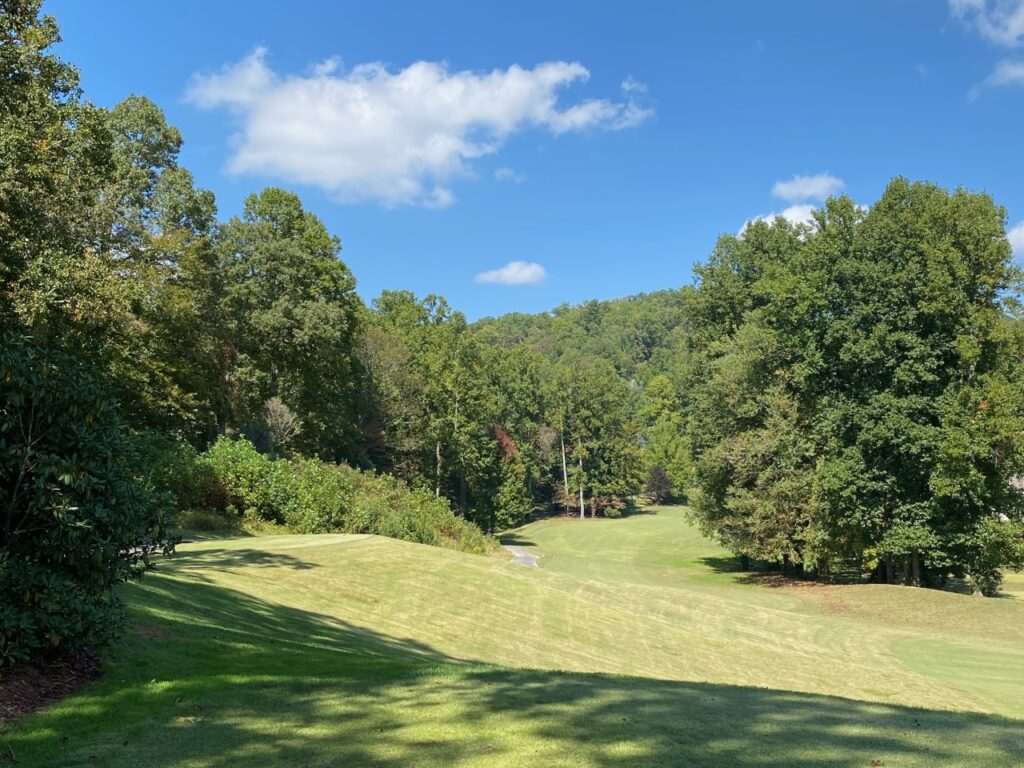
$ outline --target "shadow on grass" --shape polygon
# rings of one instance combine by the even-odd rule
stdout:
[[[212,570],[232,570],[248,567],[283,567],[295,570],[307,570],[319,567],[314,563],[307,562],[287,554],[266,551],[255,546],[251,548],[241,548],[237,547],[227,548],[205,549],[197,551],[176,551],[169,559],[174,565],[188,568],[195,567]]]
[[[752,562],[746,568],[738,556],[711,556],[699,558],[696,562],[716,573],[732,575],[735,583],[771,588],[791,587],[795,588],[820,586],[828,584],[845,583],[855,582],[816,579],[810,575],[802,575],[770,569],[760,562]]]
[[[706,567],[718,573],[739,573],[744,572],[741,563],[740,558],[733,556],[709,556],[700,558],[696,561]]]
[[[1,738],[24,765],[180,768],[270,765],[294,768],[313,766],[523,766],[582,765],[610,768],[657,766],[792,768],[796,766],[1019,766],[1024,759],[1024,722],[986,715],[932,711],[755,688],[610,676],[496,668],[462,663],[414,640],[390,637],[331,618],[267,603],[226,589],[183,579],[156,577],[128,589],[133,619],[162,632],[157,636],[132,638],[108,667],[107,678],[53,710],[39,714]]]
[[[519,532],[509,532],[498,536],[499,543],[505,546],[530,547],[536,547],[536,542],[523,537]]]
[[[738,556],[713,556],[699,558],[696,562],[717,573],[732,575],[735,582],[769,588],[802,588],[818,586],[839,586],[860,585],[868,583],[856,575],[842,574],[816,578],[810,575],[799,575],[766,568],[763,563],[753,562],[745,570]],[[967,596],[974,596],[967,582],[963,579],[950,579],[945,585],[928,587],[937,591]],[[986,599],[1005,600],[1015,600],[1016,595],[1001,592]]]

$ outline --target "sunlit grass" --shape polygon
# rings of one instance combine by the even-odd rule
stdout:
[[[5,737],[23,765],[42,766],[552,766],[866,766],[1018,766],[1024,759],[1024,600],[990,600],[898,587],[765,587],[732,570],[728,555],[696,534],[679,508],[620,520],[548,520],[515,531],[516,543],[541,555],[540,569],[372,536],[282,536],[202,542],[185,546],[158,574],[126,589],[135,631],[108,665],[106,677],[87,691],[23,723]]]

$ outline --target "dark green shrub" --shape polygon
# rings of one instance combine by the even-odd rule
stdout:
[[[241,515],[252,515],[261,519],[281,523],[286,522],[288,507],[295,494],[292,472],[287,462],[270,460],[261,454],[246,440],[219,438],[200,458],[196,481],[201,486],[210,483],[204,506],[224,511],[233,509]],[[207,471],[212,477],[207,479]]]
[[[192,481],[179,484],[178,499],[198,500],[195,506],[213,513],[210,522],[218,524],[218,531],[223,520],[248,518],[282,523],[295,533],[319,533],[336,532],[376,534],[409,541],[481,553],[494,546],[476,525],[454,515],[447,501],[423,490],[411,489],[403,482],[389,475],[378,475],[312,459],[272,460],[261,454],[245,439],[234,440],[222,438],[191,463]],[[205,520],[196,510],[186,516],[198,528]]]
[[[292,473],[293,496],[289,501],[285,514],[285,522],[294,531],[304,533],[317,533],[347,531],[351,526],[355,492],[354,471],[347,468],[310,459],[291,462],[279,460],[279,464],[290,469]]]
[[[671,480],[668,475],[662,467],[655,465],[650,468],[648,475],[646,486],[646,493],[655,504],[663,504],[670,500],[673,496],[673,488]]]
[[[10,663],[54,653],[76,652],[87,646],[99,646],[113,639],[122,623],[120,604],[112,590],[117,583],[136,578],[149,566],[149,553],[170,547],[165,542],[165,513],[169,507],[136,472],[141,460],[136,446],[131,445],[105,382],[96,378],[82,361],[70,355],[37,349],[31,341],[7,334],[0,345],[0,661]]]
[[[225,534],[241,533],[240,520],[237,515],[211,509],[195,508],[189,508],[178,512],[176,516],[177,524],[182,531],[190,531]]]

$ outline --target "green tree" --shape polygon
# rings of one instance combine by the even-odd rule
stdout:
[[[341,245],[312,213],[304,210],[297,196],[275,188],[247,197],[242,216],[224,224],[217,245],[221,311],[225,324],[227,358],[224,373],[226,384],[225,410],[218,414],[222,430],[263,428],[261,418],[266,402],[276,397],[300,418],[303,427],[293,441],[299,450],[337,460],[362,460],[362,370],[357,350],[361,311],[352,274],[337,257]]]
[[[0,360],[0,661],[11,663],[50,653],[76,652],[85,647],[103,645],[115,637],[122,624],[120,604],[112,589],[120,582],[140,576],[154,550],[167,550],[165,504],[139,479],[140,463],[103,378],[98,378],[85,361],[63,353],[41,349],[28,340],[4,335]]]
[[[1012,556],[978,559],[979,551],[1017,551],[1009,543],[991,549],[980,544],[996,529],[1013,541],[1021,519],[1021,499],[1010,484],[1020,471],[1023,403],[1018,358],[1020,345],[1011,316],[1018,281],[1003,228],[1003,212],[986,196],[895,179],[869,212],[842,198],[829,201],[809,228],[794,228],[782,221],[749,227],[740,238],[724,238],[700,276],[691,322],[697,327],[692,341],[709,373],[692,411],[690,430],[698,463],[698,515],[706,528],[741,553],[776,561],[797,561],[821,571],[855,566],[887,582],[935,583],[950,575],[967,575],[986,592],[994,569],[1016,564]]]
[[[629,418],[630,404],[630,389],[607,361],[597,358],[581,358],[570,362],[564,361],[557,367],[551,395],[553,422],[558,425],[566,453],[566,466],[569,485],[577,494],[580,516],[584,517],[588,496],[593,517],[600,508],[635,494],[640,486],[642,474],[637,431]]]
[[[690,453],[685,434],[683,407],[667,374],[657,374],[650,379],[642,390],[639,409],[639,420],[642,427],[644,444],[643,459],[645,471],[649,477],[656,468],[663,473],[671,489],[669,496],[684,497],[692,479]]]
[[[121,344],[134,320],[133,291],[99,243],[98,213],[104,191],[115,176],[114,144],[105,113],[80,101],[75,70],[46,51],[60,39],[53,18],[39,16],[39,2],[23,1],[0,5],[0,235],[0,552],[0,659],[11,662],[53,653],[72,652],[111,640],[121,623],[113,587],[148,567],[148,554],[164,541],[163,509],[144,481],[129,430],[112,395],[119,385],[111,376]]]

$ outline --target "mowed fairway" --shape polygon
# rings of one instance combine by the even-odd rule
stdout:
[[[81,694],[20,723],[0,740],[23,765],[40,766],[780,766],[1018,766],[1024,764],[1024,604],[1019,579],[1010,580],[1010,597],[990,600],[893,586],[781,586],[734,572],[727,554],[700,537],[677,507],[620,520],[553,519],[525,526],[508,539],[541,557],[539,568],[376,537],[329,535],[220,540],[188,545],[144,582],[124,589],[135,630],[108,665],[105,678]]]

